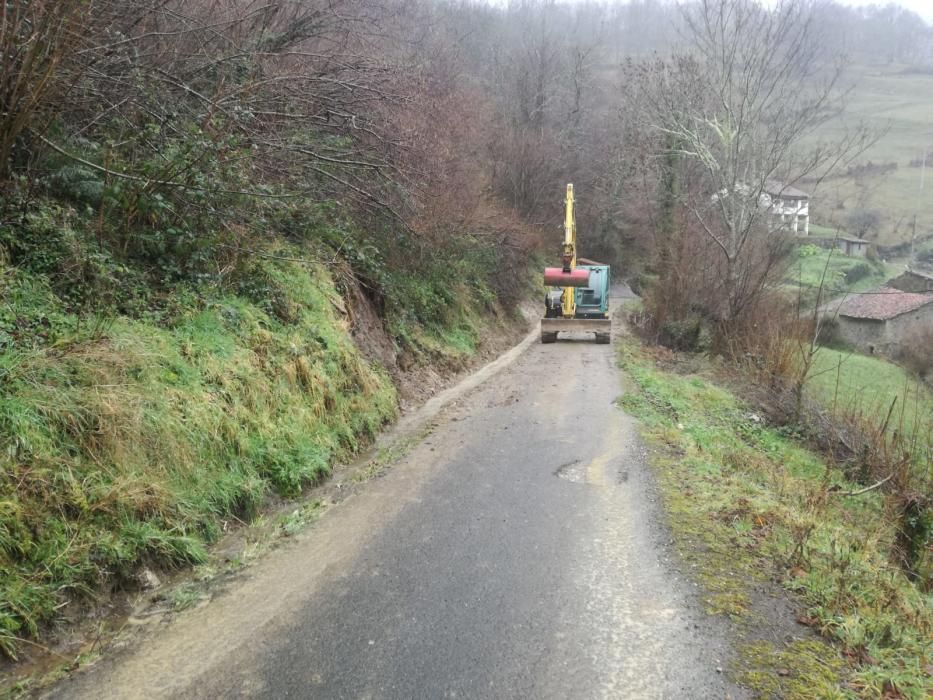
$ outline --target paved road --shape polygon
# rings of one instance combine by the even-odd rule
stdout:
[[[613,405],[622,391],[611,347],[585,342],[561,342],[551,345],[532,344],[515,363],[439,414],[435,431],[384,476],[328,512],[321,521],[258,566],[208,606],[185,615],[144,644],[57,687],[52,697],[320,698],[743,698],[718,671],[729,651],[721,627],[701,613],[694,586],[683,579],[669,559],[653,490],[633,421]]]

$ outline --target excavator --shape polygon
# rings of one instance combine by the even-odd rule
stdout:
[[[540,337],[542,343],[554,343],[561,332],[576,333],[594,333],[596,343],[605,344],[610,342],[611,324],[609,308],[610,266],[577,257],[577,237],[574,206],[574,190],[572,184],[567,184],[565,204],[564,239],[560,267],[549,267],[544,270],[544,284],[555,288],[545,294],[545,316],[541,320]]]

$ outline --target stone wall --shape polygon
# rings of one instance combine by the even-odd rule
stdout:
[[[885,352],[885,347],[888,342],[885,322],[863,319],[854,319],[840,315],[837,319],[840,339],[866,353]]]
[[[919,328],[933,326],[933,303],[930,303],[925,306],[912,312],[901,315],[887,321],[887,336],[890,342],[895,343],[899,343],[906,339]]]
[[[883,321],[864,319],[855,319],[843,316],[838,316],[839,335],[841,339],[866,353],[896,356],[902,342],[918,329],[933,325],[933,302],[914,311]]]
[[[933,292],[933,277],[916,273],[907,271],[888,282],[888,286],[907,292],[920,293]]]

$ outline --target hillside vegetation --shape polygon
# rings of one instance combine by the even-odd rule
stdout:
[[[4,264],[0,287],[3,305],[0,315],[0,430],[7,440],[0,462],[0,648],[14,655],[20,638],[37,636],[44,624],[71,613],[68,603],[104,588],[132,586],[141,566],[168,567],[198,562],[228,523],[252,519],[272,493],[291,498],[326,476],[335,460],[346,458],[396,415],[396,389],[388,367],[363,355],[351,336],[355,300],[362,298],[347,262],[331,264],[339,250],[359,245],[373,271],[383,269],[384,326],[364,330],[389,336],[411,361],[459,368],[473,352],[489,316],[501,315],[496,295],[484,280],[486,253],[473,242],[409,269],[386,269],[381,252],[358,231],[333,228],[306,212],[306,242],[271,231],[261,254],[247,256],[226,275],[207,281],[154,282],[137,266],[106,259],[85,232],[93,220],[46,202],[17,229],[17,239],[5,242],[15,266]],[[72,265],[91,265],[114,278],[114,300],[121,308],[76,309],[82,282],[68,278]],[[472,280],[470,284],[450,283],[450,275]]]
[[[813,219],[821,224],[842,226],[852,235],[864,236],[885,246],[908,245],[914,233],[914,216],[920,251],[928,251],[933,233],[933,193],[929,170],[922,184],[922,166],[925,153],[927,168],[933,168],[933,72],[920,66],[896,64],[864,65],[851,68],[847,78],[851,85],[845,118],[827,123],[819,133],[823,137],[837,136],[857,119],[863,121],[878,131],[880,137],[858,160],[821,184],[814,197]]]
[[[0,450],[0,653],[15,657],[65,620],[79,620],[98,595],[139,588],[139,572],[194,564],[227,527],[254,518],[271,498],[294,498],[327,475],[396,416],[402,375],[424,366],[447,373],[464,367],[487,334],[521,323],[518,307],[528,291],[537,233],[507,200],[489,189],[489,160],[462,157],[452,144],[476,154],[485,137],[453,123],[465,94],[443,72],[458,70],[432,38],[412,57],[398,9],[346,1],[339,12],[299,2],[266,7],[220,2],[87,3],[69,0],[18,4],[5,10],[0,32],[5,74],[22,80],[0,86]],[[408,68],[417,78],[398,80]]]
[[[933,691],[928,666],[928,641],[933,631],[929,591],[923,591],[895,564],[889,553],[900,537],[881,492],[862,490],[845,469],[801,445],[793,427],[769,427],[757,411],[730,391],[713,364],[678,358],[665,349],[646,350],[631,339],[620,346],[620,362],[633,386],[622,400],[623,406],[641,419],[653,453],[670,519],[682,555],[695,566],[706,589],[707,609],[749,622],[748,642],[740,649],[740,680],[761,696],[804,700],[813,697],[900,697],[920,700]],[[806,611],[799,620],[838,644],[843,653],[807,638],[783,644],[756,638],[759,588],[773,580],[798,593]]]
[[[819,297],[821,304],[846,293],[864,291],[880,286],[896,275],[895,268],[876,260],[847,256],[837,250],[829,250],[813,245],[804,244],[795,249],[794,259],[790,261],[784,283],[789,297],[806,309],[812,309]]]
[[[889,430],[911,435],[927,430],[933,422],[933,393],[926,384],[906,370],[884,358],[865,356],[854,352],[824,347],[818,351],[809,382],[810,389],[821,403],[831,408],[870,416],[875,422],[884,421],[890,412]]]

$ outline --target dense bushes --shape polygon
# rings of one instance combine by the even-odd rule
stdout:
[[[396,414],[396,391],[386,368],[368,363],[350,339],[347,307],[356,288],[384,302],[378,307],[390,341],[416,361],[460,361],[474,351],[485,314],[498,313],[501,306],[488,250],[468,235],[448,244],[429,244],[390,221],[369,232],[334,202],[271,200],[236,210],[241,227],[263,229],[264,235],[238,238],[214,227],[201,229],[197,246],[209,254],[199,259],[169,241],[173,234],[142,221],[131,229],[146,242],[123,246],[115,235],[125,208],[99,213],[82,209],[78,198],[9,191],[0,231],[0,423],[0,650],[13,655],[21,638],[33,637],[83,599],[100,591],[135,585],[135,575],[142,566],[169,567],[200,561],[226,520],[251,518],[271,493],[291,498],[328,473],[334,460],[350,454]],[[526,269],[516,260],[516,288],[526,284]]]

